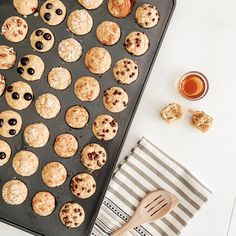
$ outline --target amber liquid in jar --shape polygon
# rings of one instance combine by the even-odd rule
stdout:
[[[182,77],[179,83],[179,90],[182,96],[190,100],[198,100],[204,97],[206,94],[208,90],[208,82],[205,76],[202,74],[198,72],[189,72]]]

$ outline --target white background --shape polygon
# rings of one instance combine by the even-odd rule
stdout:
[[[209,201],[183,231],[183,236],[226,236],[227,229],[233,202],[236,192],[236,140],[234,136],[236,132],[236,16],[236,0],[178,0],[177,7],[168,31],[136,115],[125,144],[121,156],[122,158],[141,137],[145,136],[186,167],[207,186],[212,190],[213,194]],[[198,70],[202,72],[209,78],[210,88],[208,95],[199,102],[190,102],[182,98],[177,91],[176,85],[181,75],[190,70]],[[214,126],[208,133],[203,134],[189,125],[190,116],[187,112],[188,107],[202,110],[214,117]],[[159,116],[160,109],[170,102],[179,102],[186,108],[185,119],[172,125],[167,125]],[[0,235],[11,236],[25,236],[29,234],[0,223]]]

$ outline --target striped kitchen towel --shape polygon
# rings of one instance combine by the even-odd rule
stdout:
[[[105,236],[109,235],[129,220],[140,201],[148,192],[158,189],[163,189],[168,191],[174,195],[180,200],[180,204],[170,213],[160,220],[150,224],[146,224],[135,228],[126,234],[128,236],[172,236],[179,235],[188,222],[209,198],[211,192],[202,184],[185,168],[175,161],[161,150],[155,146],[143,137],[138,144],[118,167],[110,184],[101,208],[91,236]]]

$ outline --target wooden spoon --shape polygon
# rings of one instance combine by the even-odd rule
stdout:
[[[179,201],[175,196],[168,192],[163,190],[159,190],[148,193],[143,199],[142,199],[134,214],[130,220],[123,226],[114,233],[113,232],[112,236],[121,236],[131,229],[134,228],[139,225],[153,222],[163,217],[171,211],[178,205]]]

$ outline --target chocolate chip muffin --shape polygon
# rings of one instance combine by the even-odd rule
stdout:
[[[91,143],[84,147],[80,157],[81,159],[81,161],[85,167],[86,167],[91,171],[97,170],[102,168],[105,164],[107,159],[107,154],[104,148],[98,144],[94,143]]]
[[[90,197],[95,193],[96,189],[96,183],[92,175],[84,173],[80,173],[72,178],[70,185],[71,191],[74,195],[80,198],[85,199]]]
[[[93,125],[92,129],[94,134],[97,139],[104,141],[112,140],[117,135],[118,129],[118,124],[116,120],[112,117],[108,115],[99,115],[95,120],[93,123]]]
[[[76,228],[80,226],[83,222],[85,218],[85,213],[83,208],[78,203],[74,203],[70,202],[69,203],[65,203],[61,208],[59,214],[60,219],[63,225],[70,229],[71,228]]]

